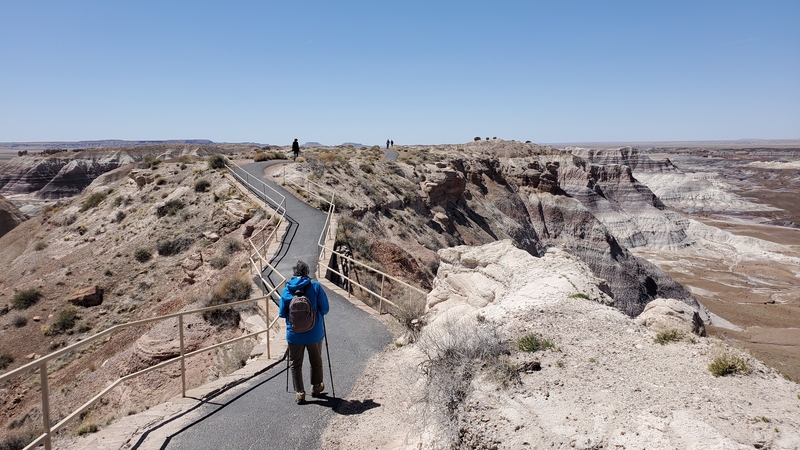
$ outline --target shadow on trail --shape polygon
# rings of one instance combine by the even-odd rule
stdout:
[[[225,403],[217,403],[210,401],[228,390],[223,390],[205,400],[201,400],[198,404],[187,410],[161,423],[157,426],[150,429],[142,435],[139,439],[131,448],[135,450],[139,448],[151,433],[192,412],[199,408],[208,405],[215,405],[220,407],[200,419],[189,424],[168,437],[160,448],[165,450],[172,438],[178,435],[209,418],[229,405],[250,392],[272,380],[279,376],[284,371],[280,371],[272,376],[257,384]],[[240,383],[246,381],[242,380]]]
[[[224,393],[223,391],[205,400],[201,400],[197,405],[145,432],[130,449],[136,450],[140,448],[150,434],[200,408],[208,405],[217,406],[214,410],[193,421],[174,433],[166,437],[160,449],[167,449],[172,439],[213,417],[218,413],[229,407],[235,407],[238,400],[260,387],[280,377],[289,370],[285,368],[247,389],[238,395],[224,402],[213,402],[212,399]],[[324,393],[320,396],[307,401],[302,405],[298,405],[298,408],[314,405],[331,409],[334,413],[342,415],[357,415],[382,405],[370,399],[349,401],[345,399],[330,397]]]
[[[371,399],[367,399],[363,401],[357,400],[352,401],[340,398],[330,397],[325,393],[324,393],[317,397],[314,397],[310,400],[307,399],[303,405],[300,405],[300,407],[308,405],[316,405],[329,408],[337,414],[344,415],[357,415],[382,405],[376,402]]]

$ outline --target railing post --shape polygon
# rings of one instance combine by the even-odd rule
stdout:
[[[182,389],[182,397],[186,397],[185,359],[184,354],[184,343],[183,320],[183,316],[182,314],[178,316],[179,328],[180,351],[181,367]]]
[[[287,185],[286,184],[286,179],[285,168],[285,164],[282,168],[283,180],[283,186]]]
[[[379,314],[383,314],[383,309],[382,307],[384,295],[384,290],[385,274],[381,273],[382,280],[381,283],[380,293],[379,310]]]
[[[271,359],[270,332],[269,326],[271,322],[270,320],[269,307],[269,295],[265,299],[265,306],[266,322],[267,328],[266,335],[267,355],[268,359]],[[263,280],[262,283],[263,285]]]
[[[47,361],[44,361],[40,366],[41,393],[42,397],[42,411],[44,431],[45,437],[44,442],[45,450],[51,450],[52,446],[51,439],[50,416],[49,411],[49,394],[47,370]]]

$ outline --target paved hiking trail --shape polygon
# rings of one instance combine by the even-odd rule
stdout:
[[[392,341],[385,325],[338,294],[327,289],[331,312],[325,317],[333,378],[338,399],[332,399],[327,357],[323,355],[324,372],[327,396],[322,398],[307,397],[307,405],[295,405],[292,384],[286,392],[286,365],[285,360],[262,373],[199,404],[175,418],[151,428],[131,444],[133,449],[157,448],[164,449],[261,449],[265,448],[296,449],[319,448],[321,434],[329,420],[336,414],[356,414],[380,405],[369,402],[353,402],[347,400],[356,379],[363,369],[367,360]],[[286,207],[289,226],[282,245],[271,261],[278,271],[289,280],[296,260],[304,260],[315,274],[317,266],[317,243],[326,220],[326,214],[306,204],[263,176],[265,168],[278,162],[270,161],[250,164],[241,169],[265,182],[286,196]],[[310,387],[308,361],[306,357],[303,372],[305,383]],[[152,442],[156,434],[160,442]]]

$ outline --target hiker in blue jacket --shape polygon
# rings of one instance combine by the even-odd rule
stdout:
[[[312,397],[317,397],[322,394],[324,388],[322,354],[322,342],[324,338],[324,316],[329,312],[329,302],[326,294],[318,282],[309,278],[309,267],[304,261],[298,261],[293,269],[293,276],[287,283],[281,295],[279,306],[279,316],[286,319],[286,337],[289,349],[289,362],[291,369],[291,374],[296,394],[296,403],[301,404],[305,402],[305,392],[302,374],[302,369],[304,354],[307,349],[311,368]],[[290,304],[297,291],[304,292],[315,312],[314,326],[306,332],[295,332],[290,321]]]

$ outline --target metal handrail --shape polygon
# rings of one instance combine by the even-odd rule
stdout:
[[[386,278],[416,292],[422,295],[427,295],[427,292],[400,279],[352,258],[325,246],[325,234],[333,231],[331,228],[332,219],[335,212],[335,192],[323,185],[312,181],[305,177],[306,185],[305,187],[298,183],[286,178],[285,167],[283,173],[283,178],[284,184],[290,184],[306,191],[316,196],[322,201],[328,203],[328,210],[325,224],[318,241],[318,273],[321,273],[323,268],[329,270],[345,279],[350,283],[357,286],[377,298],[379,303],[378,311],[383,312],[383,302],[388,303],[398,309],[399,305],[384,296],[384,286]],[[380,293],[376,292],[329,266],[326,262],[327,251],[381,276],[381,286]],[[327,191],[330,195],[330,201],[321,193],[310,190],[307,186],[314,186],[320,191]]]
[[[265,254],[268,245],[277,235],[277,231],[286,214],[286,198],[270,186],[257,179],[263,186],[261,191],[249,181],[250,176],[245,171],[247,178],[242,177],[226,163],[226,168],[236,180],[253,190],[267,206],[271,201],[275,207],[273,214],[267,219],[267,223],[247,240],[256,253],[248,253],[252,268],[256,268],[254,257],[259,259],[258,270],[263,296],[231,303],[196,309],[115,325],[92,336],[44,356],[0,376],[0,383],[31,370],[40,370],[40,379],[44,432],[26,446],[25,450],[31,449],[43,444],[46,450],[52,449],[52,434],[64,428],[68,422],[84,412],[121,383],[177,362],[181,364],[182,397],[186,397],[186,358],[239,341],[267,333],[267,357],[271,358],[269,332],[279,318],[270,321],[269,312],[269,302],[272,297],[285,282],[285,278],[268,262]],[[127,328],[170,319],[178,318],[180,355],[136,372],[119,378],[77,409],[52,426],[50,424],[49,391],[47,364],[54,359]],[[183,323],[185,315],[198,313],[252,303],[261,301],[265,300],[266,329],[242,335],[235,338],[187,353],[185,352]],[[265,265],[280,277],[281,281],[275,287],[262,276]],[[263,232],[272,222],[276,222],[273,231],[264,239]],[[267,194],[267,187],[281,199],[277,202]],[[253,236],[262,236],[262,242],[259,246],[253,240]],[[241,169],[238,165],[228,160],[233,165]]]
[[[226,344],[222,343],[200,349],[187,354],[184,352],[183,329],[183,316],[193,314],[257,302],[261,300],[269,301],[270,297],[277,290],[276,286],[269,294],[259,297],[225,304],[179,312],[161,316],[115,325],[88,338],[60,349],[4,374],[0,375],[0,383],[33,369],[39,369],[41,378],[41,389],[44,432],[24,449],[31,449],[41,444],[48,450],[51,448],[52,433],[56,432],[63,428],[67,422],[86,410],[99,400],[104,395],[122,382],[139,376],[175,362],[181,362],[182,396],[186,397],[185,359],[189,357]],[[79,408],[51,427],[49,415],[49,396],[47,366],[48,362],[68,353],[92,343],[123,329],[169,319],[178,317],[179,327],[180,355],[132,374],[127,375],[117,380]],[[264,330],[258,331],[238,337],[228,343],[259,335],[269,331],[274,321]]]

